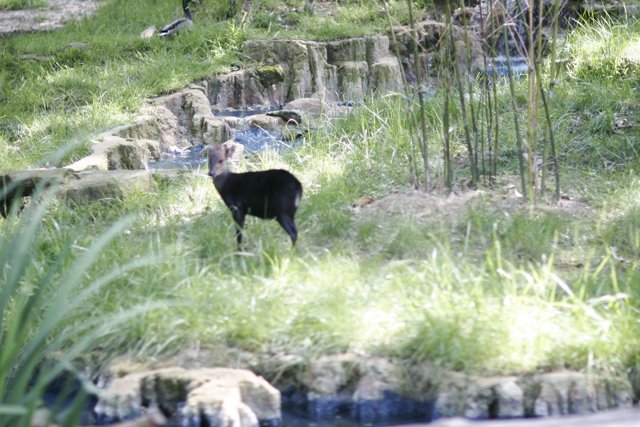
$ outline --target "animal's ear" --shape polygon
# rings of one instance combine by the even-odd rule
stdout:
[[[225,154],[225,158],[228,159],[230,159],[233,155],[234,154],[236,149],[235,145],[232,145],[228,144],[230,145],[224,145]]]

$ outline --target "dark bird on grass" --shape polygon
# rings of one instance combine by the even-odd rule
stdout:
[[[159,37],[164,37],[171,36],[187,28],[191,27],[193,23],[190,9],[189,4],[190,0],[182,0],[183,6],[184,16],[175,20],[161,28],[158,33]]]

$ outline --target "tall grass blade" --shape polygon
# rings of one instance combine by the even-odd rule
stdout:
[[[88,275],[89,270],[104,250],[123,229],[131,224],[133,218],[126,218],[116,223],[98,237],[91,246],[68,267],[67,262],[73,254],[74,239],[67,240],[56,259],[39,275],[40,279],[32,284],[33,246],[46,213],[52,202],[55,189],[35,193],[32,201],[19,218],[14,217],[4,223],[0,237],[3,249],[0,253],[0,278],[2,282],[0,328],[0,412],[0,426],[28,426],[33,413],[41,403],[41,397],[48,386],[66,370],[73,370],[71,362],[92,347],[100,339],[121,325],[160,305],[154,304],[143,307],[135,307],[117,315],[100,316],[90,322],[64,327],[65,321],[70,314],[89,303],[89,299],[106,284],[134,270],[157,262],[157,257],[149,256],[140,257],[97,278],[81,291],[80,287]],[[72,405],[65,410],[63,425],[75,425],[81,405],[82,392],[74,398]]]

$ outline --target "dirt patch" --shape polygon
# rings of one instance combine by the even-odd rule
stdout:
[[[354,209],[360,217],[395,217],[410,218],[417,222],[424,222],[448,217],[452,221],[467,213],[468,207],[476,203],[485,195],[485,191],[470,191],[459,194],[429,193],[408,190],[404,192],[394,192],[376,200],[368,199],[366,206],[356,202]]]
[[[523,212],[529,209],[529,205],[512,184],[508,184],[496,189],[490,190],[471,190],[457,193],[435,192],[426,193],[421,191],[409,190],[402,192],[394,192],[379,199],[364,197],[354,203],[353,208],[358,217],[362,219],[370,217],[398,217],[411,220],[420,223],[437,221],[443,223],[455,224],[466,220],[469,211],[480,205],[485,209],[501,215]],[[567,217],[576,219],[592,217],[596,211],[577,196],[564,196],[558,203],[549,203],[542,201],[537,204],[534,210],[538,213],[554,212]]]
[[[51,30],[63,27],[67,22],[88,16],[95,12],[104,2],[104,0],[46,0],[46,6],[34,9],[0,11],[0,36],[15,33]]]

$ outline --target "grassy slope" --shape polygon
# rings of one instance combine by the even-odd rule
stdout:
[[[320,129],[296,153],[266,153],[249,158],[240,168],[287,167],[300,177],[306,191],[298,217],[301,239],[297,252],[290,253],[286,237],[274,222],[248,221],[246,253],[236,254],[230,217],[208,180],[194,175],[177,184],[163,184],[157,194],[137,194],[128,200],[51,210],[34,251],[38,262],[29,274],[35,278],[68,238],[79,251],[90,244],[107,225],[130,213],[140,218],[103,255],[90,274],[94,277],[147,252],[162,254],[166,261],[136,271],[109,285],[91,307],[69,319],[74,322],[149,300],[169,300],[175,303],[170,309],[157,310],[112,337],[113,347],[145,356],[170,353],[195,342],[202,346],[227,344],[258,352],[314,354],[352,350],[399,357],[411,363],[429,359],[448,367],[477,372],[511,372],[562,367],[624,369],[638,363],[640,328],[637,322],[640,292],[640,199],[638,192],[637,120],[639,72],[633,67],[610,75],[618,57],[605,48],[597,56],[580,45],[580,41],[605,35],[585,28],[572,38],[569,72],[557,88],[556,115],[564,169],[564,191],[586,200],[594,213],[580,217],[550,209],[504,209],[489,195],[454,222],[441,217],[421,220],[409,214],[397,216],[356,215],[349,206],[362,195],[380,197],[407,186],[406,155],[411,151],[401,104],[391,100],[369,102],[351,117]],[[160,24],[180,13],[173,5],[149,9],[150,2],[110,1],[96,17],[54,33],[17,36],[2,40],[5,101],[1,113],[0,170],[31,164],[71,139],[83,141],[100,130],[129,119],[146,96],[177,88],[202,75],[223,70],[237,60],[233,50],[247,33],[275,36],[293,33],[329,38],[322,20],[295,15],[291,21],[304,26],[288,29],[269,9],[256,17],[259,28],[245,28],[215,19],[221,14],[204,1],[195,31],[171,41],[139,41],[137,34],[150,23]],[[381,16],[355,2],[341,12],[347,19],[360,16],[360,30],[368,33],[385,24]],[[622,40],[638,39],[639,26],[612,27]],[[19,59],[25,53],[52,56],[51,61],[37,62]],[[508,114],[504,114],[504,141],[512,141]],[[64,48],[71,41],[89,42],[87,50]],[[632,127],[615,127],[620,114],[630,118]],[[503,167],[506,171],[515,164],[506,147]],[[355,28],[337,25],[339,36]],[[441,103],[432,105],[435,124]],[[441,137],[434,131],[434,156]],[[580,60],[589,57],[595,61],[586,67]],[[262,2],[275,10],[275,2]]]

